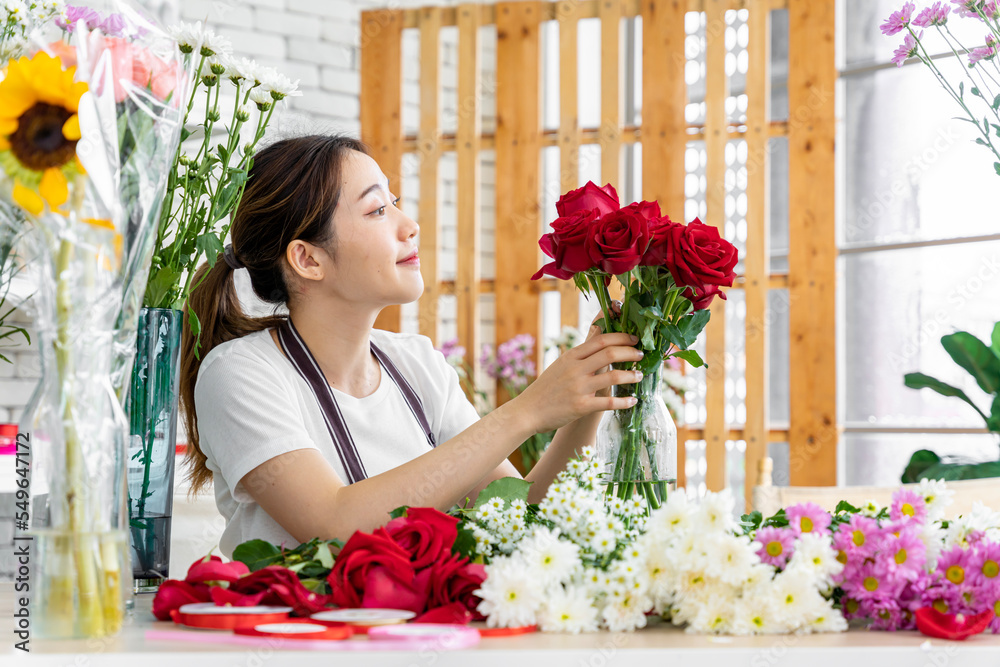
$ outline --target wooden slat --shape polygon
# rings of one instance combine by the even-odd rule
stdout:
[[[479,30],[480,4],[463,4],[458,7],[458,76],[457,151],[457,269],[455,291],[457,298],[457,332],[459,340],[466,349],[466,363],[470,369],[477,369],[480,335],[481,227],[480,202],[480,88],[481,84]]]
[[[746,85],[748,99],[747,120],[748,130],[746,138],[748,151],[747,192],[748,203],[747,218],[748,233],[744,263],[746,319],[745,366],[746,398],[745,451],[745,500],[748,511],[751,506],[753,487],[758,484],[759,461],[767,456],[767,428],[769,381],[767,348],[768,242],[768,147],[767,124],[770,89],[769,57],[770,47],[769,34],[770,0],[752,0],[748,18],[749,35],[748,50],[749,60]]]
[[[578,24],[581,4],[575,0],[563,0],[558,9],[560,83],[560,124],[558,130],[560,157],[560,191],[564,193],[579,187],[580,183],[579,163],[580,141],[578,110]],[[575,284],[571,281],[559,281],[561,325],[579,327],[579,296]]]
[[[402,39],[403,10],[384,9],[362,12],[361,19],[362,34],[366,37],[362,40],[360,56],[360,109],[361,139],[372,149],[372,155],[390,181],[390,186],[395,193],[402,193],[402,122],[401,118],[402,100]],[[374,327],[393,331],[401,331],[401,314],[399,306],[392,306],[381,310]]]
[[[678,217],[683,215],[685,200],[684,194],[686,133],[687,124],[685,120],[686,88],[684,77],[685,39],[684,18],[686,3],[681,0],[639,0],[642,19],[642,109],[643,131],[642,146],[643,200],[658,201],[663,211]],[[677,450],[677,486],[685,486],[685,456],[684,441],[679,439]]]
[[[642,129],[636,126],[626,126],[621,129],[620,137],[623,144],[643,142]],[[601,128],[580,128],[579,141],[581,145],[599,144],[601,140]],[[699,124],[687,124],[685,134],[688,141],[704,140],[704,126]],[[559,145],[558,129],[542,130],[541,137],[541,146],[546,147]],[[773,121],[768,124],[767,131],[770,137],[787,136],[787,123],[783,121]],[[419,148],[419,136],[415,134],[405,135],[403,142],[404,152],[417,152]],[[727,124],[726,132],[731,139],[745,138],[747,131],[745,125]],[[456,150],[457,139],[455,134],[448,133],[441,136],[441,146],[444,151]],[[486,150],[495,148],[495,134],[484,132],[481,136],[481,148]]]
[[[728,95],[728,78],[725,70],[726,4],[724,0],[706,0],[706,109],[705,142],[707,158],[706,224],[717,227],[722,235],[725,230],[725,151],[728,138],[725,132],[726,121],[725,102]],[[709,491],[720,491],[726,487],[726,441],[728,431],[725,420],[726,397],[725,392],[726,365],[725,300],[716,298],[711,307],[711,318],[705,331],[706,351],[706,418],[705,433],[707,466],[706,485]]]
[[[790,481],[792,485],[819,486],[836,484],[837,453],[835,288],[836,284],[835,193],[835,28],[836,0],[789,0],[790,69],[788,83],[790,117],[789,138],[789,245],[790,351]]]
[[[439,282],[440,228],[439,202],[440,198],[439,168],[440,154],[440,51],[441,9],[437,7],[425,7],[421,10],[420,37],[420,144],[419,188],[420,192],[418,221],[420,225],[421,267],[424,283],[424,291],[419,301],[419,333],[428,337],[437,345],[438,334],[440,290]]]
[[[599,9],[601,25],[601,128],[599,139],[601,150],[602,178],[603,182],[609,182],[619,189],[624,185],[621,156],[622,140],[622,116],[623,98],[621,78],[622,65],[620,40],[621,24],[623,9],[621,0],[601,0]]]
[[[496,4],[497,39],[496,150],[496,264],[499,268],[496,279],[496,340],[501,343],[520,333],[540,334],[540,300],[538,294],[530,289],[530,278],[539,266],[540,254],[537,243],[540,230],[540,106],[539,101],[541,3],[536,1],[504,2]],[[536,345],[536,366],[541,369],[543,345]],[[504,400],[502,388],[498,386],[498,403]]]
[[[580,6],[580,18],[595,18],[599,16],[599,0],[582,0],[576,3]],[[541,5],[542,21],[559,20],[559,2],[548,2]],[[642,14],[642,0],[623,0],[624,16],[630,17]],[[409,9],[404,11],[404,28],[419,28],[419,9]],[[491,25],[495,23],[495,7],[491,5],[483,5],[483,12],[480,18],[480,25]],[[442,19],[444,26],[457,26],[457,12],[455,8],[450,7],[443,10]],[[706,0],[687,0],[683,3],[684,11],[695,12],[705,11]],[[727,0],[726,9],[744,9],[749,7],[752,0]],[[772,9],[781,9],[787,7],[788,0],[772,0]]]

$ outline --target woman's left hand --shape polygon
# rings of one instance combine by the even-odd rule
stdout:
[[[594,336],[602,333],[600,327],[596,326],[596,322],[603,317],[603,312],[599,312],[594,318],[586,339],[589,340]],[[617,317],[621,315],[622,302],[618,300],[612,300],[611,304],[612,316]],[[597,391],[595,395],[605,397],[611,395],[611,386]],[[607,372],[611,366],[606,366],[596,372],[595,375]]]

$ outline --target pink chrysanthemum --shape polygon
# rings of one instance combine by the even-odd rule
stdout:
[[[761,545],[757,552],[762,562],[772,565],[777,568],[784,568],[792,554],[795,537],[795,533],[789,528],[766,527],[758,530],[754,540]]]
[[[906,59],[913,57],[917,54],[918,48],[918,43],[912,34],[907,34],[904,38],[903,44],[896,49],[890,61],[894,63],[900,68],[905,63]],[[917,39],[922,38],[922,31],[917,35]]]
[[[914,521],[921,524],[925,523],[928,513],[926,501],[922,495],[916,491],[904,488],[900,488],[893,494],[890,509],[890,518],[894,521]]]
[[[889,36],[894,35],[905,29],[910,22],[915,6],[914,2],[906,2],[901,9],[894,12],[887,19],[880,27],[883,34]]]
[[[882,560],[868,560],[864,562],[858,567],[852,568],[842,585],[846,593],[851,597],[860,601],[869,600],[882,600],[889,599],[896,600],[904,582],[893,574]]]
[[[969,562],[969,578],[973,586],[980,588],[1000,588],[1000,544],[981,539],[974,547]]]
[[[919,534],[917,525],[909,522],[902,522],[885,527],[880,548],[890,569],[908,580],[915,580],[926,564],[926,546]]]
[[[944,3],[939,1],[932,4],[924,9],[911,21],[911,25],[923,28],[934,26],[944,26],[947,22],[951,10]]]
[[[786,514],[790,528],[798,535],[804,533],[829,534],[829,528],[831,521],[830,514],[816,503],[800,503],[787,507]]]
[[[969,65],[970,67],[984,60],[991,60],[997,55],[997,44],[996,40],[992,35],[988,35],[986,39],[986,46],[973,48],[969,53]]]
[[[976,10],[977,8],[982,6],[984,0],[951,0],[951,4],[955,5],[954,10],[958,15],[964,18],[978,18],[979,16]]]
[[[956,545],[941,554],[935,572],[938,578],[936,583],[932,588],[941,590],[940,596],[948,605],[951,613],[976,613],[983,604],[988,596],[988,591],[979,589],[974,583],[971,563],[973,551]]]
[[[859,563],[876,552],[882,533],[877,521],[871,518],[855,513],[848,522],[840,525],[834,537],[834,548],[845,555],[840,560],[846,565],[851,562]]]
[[[901,608],[897,600],[893,598],[876,598],[870,600],[870,616],[873,622],[871,627],[876,630],[893,631],[908,629],[908,621],[912,617],[907,610]]]

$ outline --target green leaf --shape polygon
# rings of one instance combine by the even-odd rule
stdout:
[[[984,343],[971,334],[961,331],[942,337],[941,343],[953,360],[972,375],[985,393],[992,394],[1000,392],[1000,358]]]
[[[835,509],[834,513],[837,514],[845,512],[852,513],[856,513],[860,512],[860,509],[850,504],[849,502],[842,500],[837,505]]]
[[[179,287],[179,282],[182,274],[171,266],[163,266],[158,269],[148,281],[144,301],[145,307],[160,308],[168,307],[172,304],[165,303],[171,293]]]
[[[789,525],[785,509],[782,508],[772,516],[764,520],[761,525],[763,527],[785,527]]]
[[[750,513],[742,515],[740,519],[740,523],[742,526],[745,534],[755,531],[759,528],[763,519],[763,514],[759,511],[755,510]]]
[[[391,511],[389,515],[391,519],[399,518],[405,516],[409,507],[407,506],[401,506]]]
[[[904,376],[904,385],[910,388],[917,389],[928,388],[944,396],[956,397],[964,401],[977,411],[984,420],[988,418],[970,399],[963,390],[948,384],[922,373],[909,373]]]
[[[981,138],[976,138],[975,143],[985,146],[989,144]]]
[[[959,83],[960,100],[964,95],[964,81]]]
[[[1000,175],[1000,162],[995,162],[994,165],[995,170],[998,175]],[[998,126],[997,131],[997,135],[1000,136],[1000,126]]]
[[[991,338],[991,348],[996,356],[1000,359],[1000,322],[997,322],[994,327]],[[996,164],[1000,167],[1000,161]]]
[[[681,350],[676,352],[671,355],[683,359],[692,365],[693,367],[698,368],[706,365],[696,350],[688,350]]]
[[[655,349],[655,332],[658,326],[658,322],[655,320],[646,320],[643,326],[641,336],[641,343],[643,348],[647,350],[651,350]]]
[[[993,110],[997,110],[1000,109],[1000,94],[998,94],[994,99],[994,100],[991,106]]]
[[[501,498],[509,505],[510,501],[517,499],[527,502],[529,491],[532,483],[515,477],[507,477],[495,480],[481,491],[474,505],[473,509],[478,509],[492,498],[497,497]]]
[[[329,544],[324,542],[317,546],[316,559],[321,565],[328,569],[333,567],[335,560],[331,550]]]
[[[237,546],[233,551],[233,559],[244,563],[252,571],[256,571],[281,559],[281,552],[278,547],[264,540],[259,539],[255,539],[243,543]]]
[[[991,413],[987,420],[987,428],[993,432],[1000,433],[1000,393],[994,399],[991,408]]]
[[[988,462],[973,464],[940,462],[925,469],[919,475],[919,479],[943,479],[947,481],[1000,477],[1000,461],[992,461]]]
[[[217,151],[222,159],[223,163],[228,162],[229,158],[229,154],[227,149],[224,144],[221,143],[217,145]]]
[[[913,453],[901,477],[901,482],[906,483],[913,483],[917,482],[923,477],[922,473],[929,468],[936,467],[941,461],[940,457],[931,450],[922,449]]]
[[[476,541],[473,533],[467,526],[467,521],[462,521],[458,526],[458,533],[455,541],[452,546],[452,552],[461,557],[472,559],[476,558],[475,546],[476,548]]]
[[[225,248],[218,237],[215,232],[206,232],[195,238],[195,246],[198,252],[204,254],[210,266],[214,267],[219,255],[224,252]]]
[[[970,89],[971,94],[975,95],[976,96],[982,97],[982,95],[980,91],[977,86],[976,88],[975,86]]]
[[[187,312],[191,334],[195,341],[195,346],[194,351],[196,358],[200,359],[199,353],[200,347],[200,342],[201,324],[196,313],[193,309],[189,308],[188,307]]]

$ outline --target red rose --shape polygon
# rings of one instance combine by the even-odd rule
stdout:
[[[244,575],[250,573],[247,565],[239,561],[233,561],[225,564],[219,556],[210,556],[194,562],[189,569],[185,581],[190,584],[210,582],[232,582]]]
[[[728,299],[719,286],[713,285],[704,285],[702,289],[696,292],[689,286],[681,295],[692,302],[693,310],[703,310],[709,308],[712,301],[717,295],[724,300]]]
[[[449,624],[467,625],[474,619],[474,615],[461,603],[455,602],[447,605],[431,609],[411,621],[414,623]]]
[[[218,606],[233,606],[237,607],[246,606],[255,606],[261,604],[263,599],[267,595],[267,591],[263,591],[253,594],[246,594],[218,586],[212,586],[210,590],[210,595],[213,602]]]
[[[649,222],[660,219],[662,216],[658,202],[641,201],[632,203],[623,208],[626,210],[632,211],[640,215]]]
[[[734,268],[738,261],[738,253],[736,248],[720,236],[718,231],[715,227],[703,224],[698,218],[687,225],[678,225],[669,229],[667,234],[665,264],[670,271],[677,285],[692,287],[700,296],[708,286],[732,286],[735,276]]]
[[[382,527],[369,534],[356,531],[342,549],[328,578],[333,603],[341,607],[353,608],[361,605],[362,597],[369,575],[373,568],[380,567],[386,568],[396,580],[406,585],[412,585],[414,572],[409,555]]]
[[[555,205],[560,217],[566,217],[578,212],[593,210],[597,212],[598,217],[620,209],[617,192],[610,184],[600,187],[589,181],[586,185],[562,195]]]
[[[391,536],[393,540],[409,553],[413,569],[418,570],[428,566],[451,553],[451,549],[457,537],[457,525],[459,520],[432,508],[409,508],[405,516],[391,520],[385,527],[385,531]]]
[[[408,582],[404,582],[397,578],[393,572],[384,567],[374,567],[370,571],[366,579],[360,606],[366,608],[388,608],[408,610],[418,614],[422,613],[426,609],[428,598],[427,591],[430,574],[429,568],[419,573]]]
[[[604,272],[615,275],[625,273],[639,264],[648,244],[648,223],[644,216],[635,208],[624,208],[606,215],[591,226],[592,233],[587,242],[587,249],[593,263]]]
[[[671,220],[666,215],[655,219],[650,219],[648,224],[649,238],[649,244],[640,262],[644,266],[660,266],[665,263],[667,252],[667,240],[673,227],[684,226]]]
[[[329,601],[329,597],[310,590],[303,585],[295,572],[279,565],[271,565],[244,576],[229,585],[229,592],[246,595],[265,594],[258,600],[258,604],[291,606],[293,613],[300,616],[306,616],[324,609]]]
[[[465,559],[453,554],[448,558],[437,561],[430,568],[431,573],[428,590],[428,610],[458,602],[473,613],[480,601],[474,594],[486,578],[485,566],[472,563]]]
[[[587,252],[586,243],[591,234],[591,227],[598,217],[596,210],[587,210],[559,218],[552,223],[552,232],[542,236],[538,243],[544,253],[555,260],[538,271],[531,279],[536,280],[546,274],[561,279],[569,279],[576,273],[586,271],[594,267],[594,263]]]
[[[190,584],[183,581],[168,579],[161,584],[152,603],[152,612],[157,619],[163,621],[171,620],[171,611],[175,610],[186,604],[207,602],[211,601],[209,586],[205,584]]]

